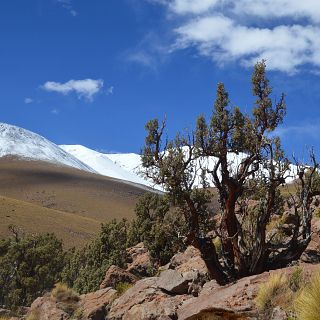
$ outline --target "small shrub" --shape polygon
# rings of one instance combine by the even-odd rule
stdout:
[[[285,294],[288,290],[287,279],[281,274],[273,274],[275,275],[271,275],[267,282],[261,285],[257,296],[255,300],[255,302],[257,306],[261,311],[265,311],[271,308],[274,304],[274,302],[279,295]]]
[[[78,303],[80,299],[79,295],[73,290],[69,288],[68,287],[68,286],[62,283],[57,283],[51,293],[51,297],[57,302],[57,306],[61,309],[67,313],[71,315],[78,309]]]
[[[293,272],[289,278],[288,281],[289,288],[294,292],[296,292],[303,286],[304,282],[303,274],[303,270],[301,267],[297,266],[298,267],[295,267]]]
[[[118,283],[115,287],[115,288],[117,291],[119,296],[125,293],[128,289],[132,287],[132,284],[125,282],[122,282]]]
[[[298,320],[318,320],[320,313],[320,273],[317,273],[312,279],[309,285],[308,285],[302,290],[300,294],[295,301],[295,309]]]
[[[68,286],[62,283],[57,283],[51,293],[51,297],[55,299],[58,302],[62,302],[71,301],[78,302],[80,299],[79,295],[73,290],[69,288],[68,287]]]

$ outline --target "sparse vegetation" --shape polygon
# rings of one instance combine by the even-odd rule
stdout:
[[[121,282],[117,284],[116,283],[115,289],[116,289],[119,296],[120,296],[124,293],[131,287],[132,287],[132,284],[125,282]]]
[[[255,300],[257,306],[261,311],[265,311],[275,306],[276,305],[274,302],[279,295],[284,295],[288,288],[287,285],[287,278],[281,274],[279,272],[278,274],[272,275],[270,277],[268,281],[260,287],[258,294]]]
[[[27,320],[38,320],[40,319],[40,315],[39,312],[35,311],[31,311],[33,312],[29,313],[26,319]]]
[[[79,296],[75,291],[71,289],[66,285],[62,283],[57,283],[54,288],[51,292],[51,298],[55,300],[56,302],[58,307],[62,310],[71,315],[77,310],[79,306],[78,304],[80,300]]]
[[[317,273],[311,280],[309,284],[303,288],[301,292],[296,299],[294,304],[297,317],[298,320],[319,320],[320,310],[320,273]]]

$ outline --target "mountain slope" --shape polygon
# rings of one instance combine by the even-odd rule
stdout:
[[[43,207],[35,204],[7,197],[0,196],[0,220],[1,218],[0,231],[1,237],[13,236],[11,235],[9,230],[9,226],[12,225],[16,226],[29,234],[46,233],[54,233],[58,238],[63,240],[65,247],[69,248],[74,246],[76,247],[80,247],[87,243],[90,239],[94,238],[95,234],[99,231],[101,222],[91,218],[81,216],[66,212]]]
[[[150,183],[139,176],[135,172],[135,167],[140,165],[140,156],[135,154],[116,154],[112,155],[106,154],[101,153],[80,145],[60,145],[61,148],[75,157],[80,161],[84,163],[92,168],[97,172],[102,175],[111,177],[144,185],[150,186]]]
[[[141,165],[141,159],[140,155],[132,153],[116,154],[104,154],[79,145],[62,145],[61,148],[73,155],[81,161],[90,166],[100,174],[127,180],[140,183],[145,185],[154,187],[152,183],[140,177]],[[233,153],[228,153],[229,167],[229,173],[236,173],[241,163],[246,156],[247,155],[241,153],[237,154]],[[217,162],[217,158],[213,157],[202,158],[201,163],[203,164],[212,170]],[[294,165],[290,165],[290,169],[287,174],[286,182],[289,183],[295,179],[297,171],[297,167]],[[197,165],[198,173],[195,183],[195,187],[202,185],[201,172],[199,165]],[[212,187],[213,185],[210,174],[205,176]],[[122,175],[118,174],[114,168],[121,168]],[[157,186],[154,188],[161,190],[161,186]],[[113,165],[109,164],[112,159]],[[266,170],[264,174],[267,174]]]
[[[4,123],[0,123],[0,157],[9,156],[15,156],[26,159],[46,161],[60,165],[64,165],[72,167],[91,172],[94,172],[94,170],[73,156],[66,152],[56,145],[45,138],[37,134],[22,128]]]

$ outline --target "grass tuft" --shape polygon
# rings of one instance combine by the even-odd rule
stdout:
[[[75,291],[71,289],[66,285],[62,283],[57,283],[51,293],[51,298],[52,298],[57,302],[57,306],[62,310],[71,315],[72,314],[77,310],[79,306],[78,303],[80,301],[80,297],[79,296]]]
[[[125,293],[128,289],[132,287],[132,284],[125,282],[118,282],[120,283],[116,284],[115,289],[117,290],[118,296],[120,296]]]
[[[257,306],[261,311],[265,311],[269,309],[273,306],[275,301],[279,296],[280,295],[284,295],[288,290],[288,286],[286,277],[281,274],[273,274],[275,275],[271,275],[267,282],[261,285],[257,296],[255,300],[255,302]]]
[[[294,304],[297,317],[298,320],[319,320],[320,310],[320,273],[317,273],[312,279],[310,283],[303,289],[296,299]]]

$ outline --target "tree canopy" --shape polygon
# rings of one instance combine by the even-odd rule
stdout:
[[[318,163],[311,152],[311,166],[301,165],[297,166],[299,172],[296,192],[286,199],[281,195],[280,188],[291,173],[290,163],[281,147],[280,139],[272,133],[283,122],[286,111],[285,97],[283,93],[279,100],[273,103],[272,89],[266,76],[266,65],[264,60],[254,66],[252,77],[252,90],[255,100],[251,115],[242,112],[240,108],[231,106],[228,93],[222,83],[218,83],[215,103],[209,121],[202,115],[198,118],[194,132],[179,133],[172,141],[165,136],[165,120],[161,124],[156,118],[146,124],[147,134],[142,154],[142,161],[145,176],[164,187],[173,202],[179,206],[184,215],[187,226],[186,241],[200,250],[212,277],[222,284],[237,278],[262,272],[269,269],[284,266],[300,257],[310,241],[311,234],[312,200],[319,190],[311,191]],[[278,237],[269,232],[268,226],[273,218],[285,213],[288,217],[293,215],[292,235],[277,242]],[[219,195],[220,211],[213,211],[209,206],[212,195],[210,185],[215,187]],[[215,237],[221,240],[222,258],[218,258],[217,251],[212,241]],[[210,233],[208,221],[214,222]]]

